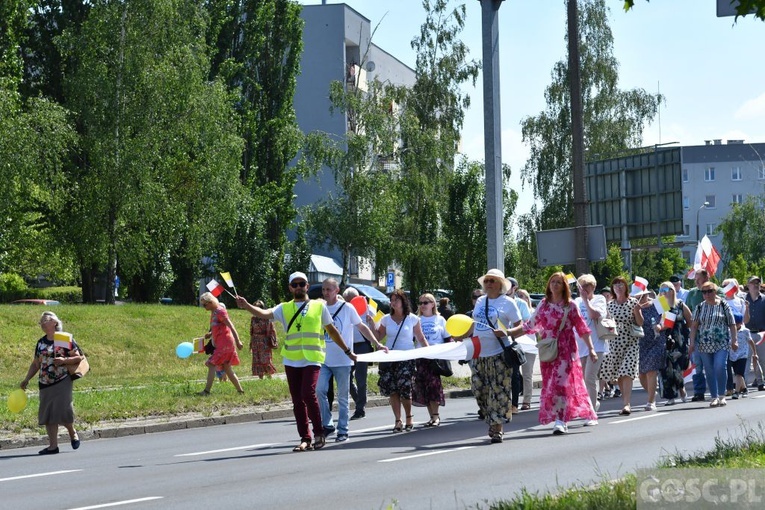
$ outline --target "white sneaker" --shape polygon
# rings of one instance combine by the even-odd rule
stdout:
[[[595,412],[598,412],[599,408],[600,408],[601,404],[599,400],[596,400],[596,402],[594,408]]]
[[[668,399],[665,403],[664,405],[666,406],[670,406],[676,404],[675,399]]]
[[[567,429],[567,427],[565,423],[559,420],[556,420],[553,429],[553,435],[561,435],[566,433]]]
[[[656,406],[655,402],[648,402],[645,406],[645,410],[648,411],[654,411],[656,410]]]
[[[589,420],[584,423],[584,426],[597,426],[598,424],[598,420],[596,419],[591,419],[593,420]]]

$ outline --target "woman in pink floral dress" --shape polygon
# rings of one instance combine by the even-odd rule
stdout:
[[[527,324],[512,329],[513,338],[529,333],[539,333],[541,338],[558,337],[558,357],[552,362],[539,362],[542,374],[542,387],[540,400],[539,423],[544,424],[554,422],[553,434],[557,435],[567,433],[567,422],[577,418],[587,420],[588,424],[597,425],[597,416],[593,408],[585,385],[574,332],[574,329],[589,348],[592,361],[597,361],[597,354],[593,347],[589,330],[572,298],[566,277],[562,272],[556,272],[548,279],[544,298]]]

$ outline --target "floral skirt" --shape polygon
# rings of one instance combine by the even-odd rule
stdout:
[[[251,338],[252,362],[252,375],[260,377],[271,375],[277,373],[272,361],[272,350],[269,345],[268,337]]]
[[[472,389],[480,410],[484,413],[486,424],[503,424],[506,419],[512,419],[511,409],[512,385],[512,369],[505,364],[501,354],[493,356],[476,359],[471,379]]]
[[[417,406],[426,406],[431,402],[439,402],[439,406],[444,406],[445,402],[441,377],[434,372],[432,368],[432,364],[430,359],[416,359],[416,370],[413,389],[413,403]]]
[[[406,360],[408,361],[390,362],[383,364],[379,367],[379,375],[378,386],[382,396],[389,396],[394,393],[398,394],[401,399],[409,401],[412,397],[412,391],[415,369],[415,360]]]

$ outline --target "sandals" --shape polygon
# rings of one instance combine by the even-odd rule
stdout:
[[[619,415],[628,416],[631,414],[631,409],[629,405],[625,405],[619,413]]]
[[[521,412],[522,411],[530,410],[531,408],[530,403],[523,403],[520,408]]]
[[[440,420],[438,412],[437,414],[433,414],[433,416],[430,421],[429,421],[422,426],[424,427],[438,427],[440,424]]]
[[[401,420],[396,420],[394,427],[392,430],[393,433],[399,433],[403,431],[403,424]]]
[[[404,428],[405,431],[411,431],[413,428],[413,424],[411,423],[407,423]],[[407,421],[410,421],[413,417],[413,415],[406,415]]]
[[[294,447],[292,451],[294,452],[298,452],[309,451],[313,449],[310,438],[303,438],[305,439],[301,439],[301,441],[298,445]]]
[[[492,424],[489,428],[489,432],[490,442],[494,444],[501,443],[503,442],[503,432],[501,424]]]
[[[325,437],[320,435],[314,438],[313,447],[314,450],[318,450],[324,447],[326,443]]]

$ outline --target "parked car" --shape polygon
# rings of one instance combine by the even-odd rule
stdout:
[[[15,300],[10,304],[17,304],[38,305],[58,305],[61,303],[57,300],[39,299],[21,299],[19,300]]]
[[[390,313],[390,299],[383,293],[374,287],[369,285],[352,283],[347,286],[352,287],[356,289],[360,295],[373,300],[377,303],[378,309],[384,313]],[[309,299],[318,299],[322,297],[322,284],[320,283],[309,285],[308,293]]]

